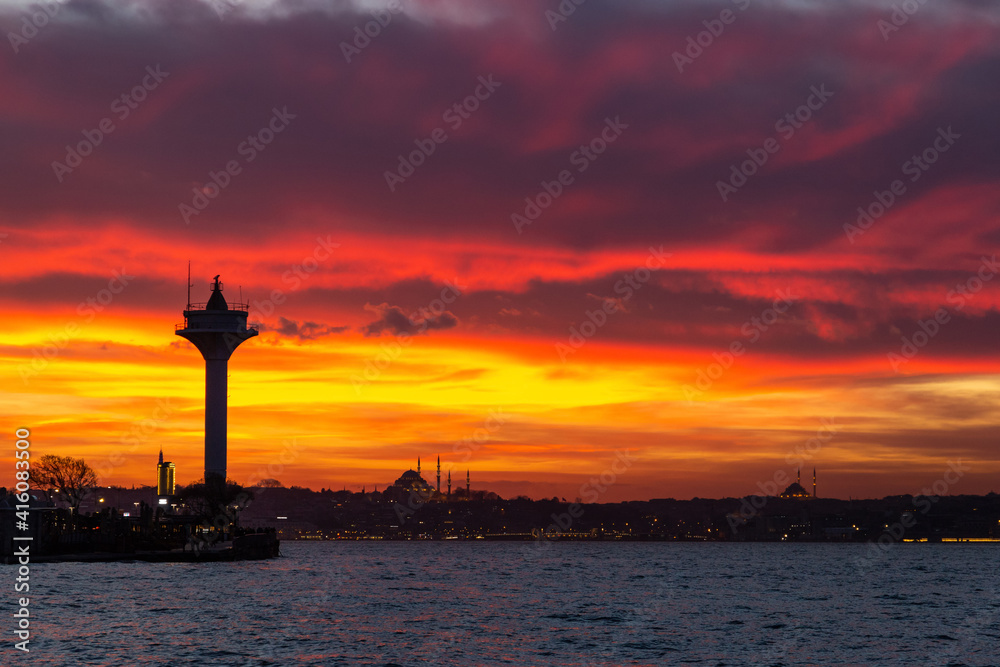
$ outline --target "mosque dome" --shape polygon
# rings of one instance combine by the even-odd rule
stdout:
[[[812,496],[797,482],[791,484],[781,493],[779,497],[784,498],[807,498]]]
[[[431,488],[418,472],[408,468],[394,483],[393,486],[408,491],[413,490],[426,491]]]
[[[408,482],[422,482],[424,481],[419,473],[411,469],[409,469],[401,475],[396,481],[396,484],[402,484]]]

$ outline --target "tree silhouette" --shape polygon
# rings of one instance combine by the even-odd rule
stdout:
[[[56,494],[57,498],[66,502],[77,512],[82,501],[98,484],[98,479],[92,468],[82,459],[52,455],[44,455],[31,467],[31,475],[37,487],[45,489]]]
[[[246,489],[232,480],[227,480],[226,486],[220,489],[214,484],[205,484],[203,479],[199,479],[183,488],[178,497],[193,513],[207,523],[214,525],[223,520],[230,521],[234,518],[235,514],[234,508],[242,509],[254,499],[254,494],[250,489]]]

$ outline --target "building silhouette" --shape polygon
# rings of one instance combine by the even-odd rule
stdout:
[[[187,308],[184,312],[184,324],[177,326],[175,334],[184,337],[196,346],[206,362],[205,401],[205,486],[221,488],[225,485],[227,470],[227,402],[228,360],[237,347],[246,340],[258,335],[258,328],[248,324],[248,305],[244,303],[228,304],[222,294],[223,286],[217,275],[212,286],[212,292],[206,304],[190,304],[190,282]]]
[[[447,488],[441,487],[441,478],[440,457],[438,457],[437,475],[438,487],[436,488],[425,480],[421,475],[420,458],[418,457],[416,470],[411,468],[402,473],[385,491],[386,496],[397,498],[410,497],[418,498],[423,502],[442,502],[452,500],[461,499],[461,487],[456,492],[457,499],[452,497],[452,489],[451,470],[448,471],[446,480]],[[471,499],[471,473],[467,469],[465,493],[465,500]]]
[[[421,498],[428,499],[434,496],[436,490],[423,479],[419,472],[419,462],[418,464],[418,470],[408,469],[388,487],[387,491],[404,494],[416,493]]]
[[[157,469],[157,496],[159,505],[169,505],[172,499],[176,494],[175,464],[172,462],[165,462],[163,459],[163,452],[161,447]]]
[[[813,498],[815,497],[816,482],[816,473],[814,467],[813,482],[813,495],[811,496],[805,488],[801,486],[801,469],[797,470],[797,481],[789,485],[779,496],[781,498],[796,498],[800,499]]]

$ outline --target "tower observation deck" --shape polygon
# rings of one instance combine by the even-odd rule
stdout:
[[[196,346],[206,362],[205,389],[205,482],[207,486],[224,486],[227,472],[227,390],[228,360],[238,346],[246,340],[258,335],[258,327],[248,323],[249,304],[239,303],[228,304],[222,294],[223,286],[216,275],[210,298],[206,304],[189,304],[184,311],[184,323],[176,326],[175,334],[184,337]]]

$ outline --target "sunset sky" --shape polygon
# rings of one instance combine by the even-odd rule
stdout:
[[[420,457],[428,480],[438,454],[455,482],[510,495],[575,497],[627,450],[635,461],[601,494],[601,500],[741,496],[778,476],[819,469],[819,495],[848,498],[922,492],[959,459],[968,470],[950,493],[1000,492],[1000,381],[997,247],[1000,242],[1000,7],[989,3],[939,0],[922,4],[852,0],[612,1],[422,0],[331,2],[92,0],[38,5],[3,0],[0,69],[0,310],[0,423],[6,436],[0,485],[13,481],[13,430],[31,428],[33,452],[84,457],[108,484],[153,484],[158,450],[177,464],[180,485],[202,477],[204,363],[194,346],[173,334],[185,306],[189,259],[195,303],[207,301],[212,276],[221,274],[229,301],[246,300],[262,334],[241,346],[229,364],[229,477],[243,484],[263,476],[313,488],[383,488]]]

